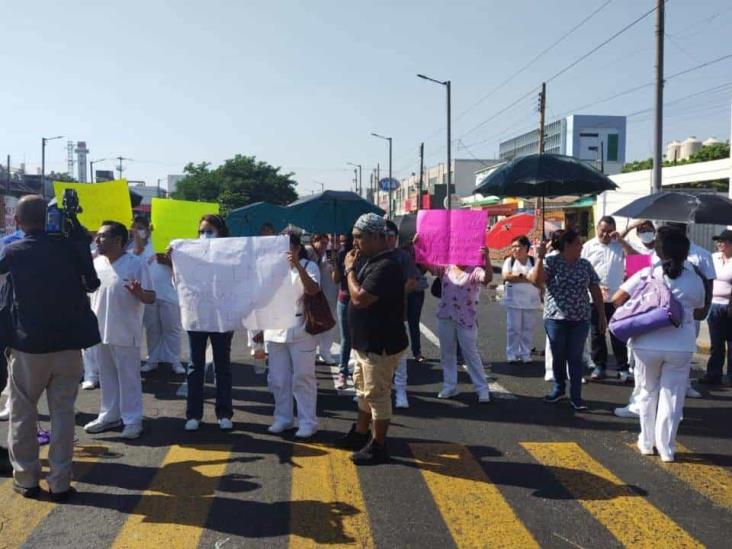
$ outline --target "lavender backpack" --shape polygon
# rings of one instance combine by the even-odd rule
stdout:
[[[629,338],[640,336],[655,330],[670,326],[678,327],[683,322],[683,309],[681,304],[673,295],[669,288],[662,279],[654,278],[651,271],[651,276],[642,277],[641,283],[636,287],[628,301],[616,310],[609,323],[609,329],[613,335],[623,342],[627,342]]]

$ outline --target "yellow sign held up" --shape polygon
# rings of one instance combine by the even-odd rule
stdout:
[[[191,239],[196,238],[200,219],[205,214],[219,214],[219,204],[215,203],[153,198],[151,209],[151,220],[153,227],[152,239],[154,251],[158,253],[164,253],[173,239]]]
[[[126,179],[118,180],[100,183],[75,183],[54,181],[53,185],[58,207],[62,209],[63,197],[65,189],[72,189],[76,191],[82,211],[78,216],[79,221],[88,231],[97,231],[105,220],[117,221],[129,228],[132,220],[132,209],[128,185]]]

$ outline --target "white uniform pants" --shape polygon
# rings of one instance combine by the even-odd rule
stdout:
[[[466,328],[459,325],[453,320],[438,318],[438,334],[440,343],[441,361],[443,372],[443,389],[450,390],[455,389],[457,385],[457,343],[459,343],[472,382],[477,392],[483,391],[488,388],[486,376],[482,361],[477,346],[477,326]]]
[[[332,355],[331,351],[335,340],[338,327],[338,323],[331,329],[316,336],[319,355],[327,362],[336,362]],[[334,320],[336,317],[336,306],[337,300],[335,295],[331,296],[326,293],[326,298]]]
[[[104,422],[110,422],[122,420],[125,425],[141,424],[143,417],[143,408],[142,389],[139,363],[140,347],[128,347],[104,344],[100,344],[98,353],[100,374],[101,402],[99,419]]]
[[[90,348],[82,350],[82,355],[84,374],[84,381],[99,384],[100,375],[99,370],[99,360],[98,355],[99,349],[99,345],[96,345]]]
[[[316,338],[311,335],[293,342],[285,343],[268,342],[269,354],[269,387],[275,402],[274,418],[276,423],[289,424],[294,421],[293,398],[297,402],[298,422],[300,427],[317,428],[318,424],[316,413],[317,391],[317,382],[315,372],[316,344]]]
[[[551,349],[550,343],[548,335],[545,340],[545,380],[550,381],[554,379],[553,368],[552,361],[553,363],[553,357]]]
[[[641,431],[638,441],[640,447],[649,451],[655,446],[662,458],[673,458],[675,450],[675,440],[682,413],[693,352],[635,350],[636,363],[635,372],[636,382],[640,389],[639,404]]]
[[[173,364],[180,363],[181,340],[182,332],[180,309],[178,303],[156,300],[155,303],[146,305],[143,320],[146,333],[148,354],[147,363],[161,363],[161,362]]]
[[[407,357],[406,353],[402,353],[399,360],[394,376],[394,387],[396,391],[406,391],[408,381],[407,362]],[[407,323],[405,323],[405,327],[409,328],[408,327]]]
[[[523,309],[507,307],[507,334],[506,355],[508,361],[530,358],[533,345],[533,338],[536,319],[536,311],[532,309]]]

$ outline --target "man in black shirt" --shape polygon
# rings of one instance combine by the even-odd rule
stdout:
[[[44,390],[47,394],[53,434],[49,452],[50,473],[47,478],[53,501],[65,501],[74,490],[70,487],[75,423],[74,405],[82,372],[81,350],[100,342],[96,316],[91,311],[86,293],[95,290],[100,284],[92,263],[88,238],[80,226],[70,238],[52,238],[45,234],[46,202],[38,195],[21,197],[16,209],[16,221],[25,234],[24,238],[5,247],[0,258],[0,274],[9,273],[2,295],[3,299],[0,323],[3,341],[10,350],[9,366],[10,409],[9,448],[14,474],[14,490],[25,497],[38,497],[41,471],[37,433],[37,403]]]
[[[357,422],[343,440],[343,444],[354,449],[364,446],[350,457],[357,464],[383,463],[388,460],[386,437],[392,413],[391,394],[392,379],[401,355],[409,345],[404,325],[405,311],[405,279],[402,269],[389,248],[386,238],[386,225],[384,219],[372,213],[362,215],[356,222],[353,229],[354,249],[348,253],[344,262],[350,298],[349,311],[349,322],[351,334],[351,343],[356,359],[353,377],[358,399],[359,414]],[[355,268],[361,256],[367,259],[356,272]],[[369,428],[373,422],[373,438]]]

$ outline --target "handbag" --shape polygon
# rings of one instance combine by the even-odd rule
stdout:
[[[312,335],[318,335],[331,329],[335,326],[336,322],[331,312],[330,307],[325,296],[321,290],[317,294],[311,295],[304,294],[303,299],[303,311],[305,319],[305,331]]]
[[[608,327],[612,334],[621,341],[626,342],[632,337],[637,337],[664,327],[672,326],[679,327],[683,321],[683,308],[681,304],[674,296],[663,280],[654,278],[651,271],[651,276],[643,278],[628,300],[616,310],[611,319]]]

